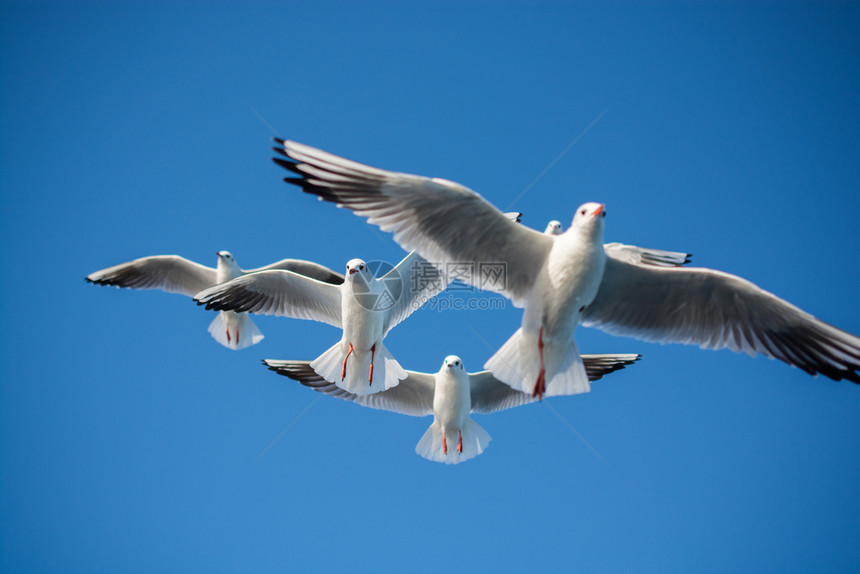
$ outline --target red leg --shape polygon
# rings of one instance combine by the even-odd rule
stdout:
[[[231,337],[229,330],[229,328],[225,328],[226,335],[227,337],[228,343],[232,342]]]
[[[540,401],[545,391],[545,371],[543,351],[544,345],[542,338],[542,326],[539,331],[539,335],[538,346],[540,362],[540,368],[536,383],[532,395],[533,397],[537,396]]]
[[[237,327],[236,336],[236,341],[237,345],[239,344],[240,336],[240,332],[238,328]]]
[[[375,343],[371,348],[371,360],[369,374],[369,384],[372,385],[372,380],[374,368]]]
[[[459,438],[458,441],[457,449],[458,453],[462,454],[463,449],[462,442],[462,436],[461,431],[458,431]]]
[[[346,355],[343,361],[341,377],[342,381],[344,380],[346,371],[347,361],[348,358],[352,353],[354,349],[351,343],[349,343],[348,353]]]
[[[444,431],[443,432],[442,438],[443,454],[447,455],[447,446],[446,437]]]

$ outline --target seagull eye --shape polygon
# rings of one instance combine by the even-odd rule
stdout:
[[[583,208],[580,212],[581,215],[585,215],[586,214],[586,210],[584,209]]]

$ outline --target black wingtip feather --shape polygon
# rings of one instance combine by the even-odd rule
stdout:
[[[280,145],[285,145],[285,140],[281,138],[276,137],[272,137],[273,141],[274,141]]]
[[[316,185],[303,178],[287,177],[282,179],[287,184],[295,185],[302,188],[302,191],[309,194],[318,196],[322,200],[334,203],[340,203],[337,195],[327,188]]]
[[[290,171],[296,172],[295,164],[291,161],[278,157],[272,157],[272,161],[278,165]]]
[[[283,160],[280,162],[275,162],[279,165],[284,168],[291,172],[300,176],[304,179],[307,179],[308,176],[300,170],[298,164],[288,161]]]
[[[215,311],[229,310],[223,302],[218,300],[212,300],[205,304],[207,310],[217,310]]]

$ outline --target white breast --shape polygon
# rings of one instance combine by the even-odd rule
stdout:
[[[368,293],[363,287],[356,288],[352,282],[345,282],[342,286],[342,311],[344,330],[344,336],[348,342],[353,344],[356,350],[360,352],[369,351],[374,344],[382,339],[382,334],[385,312],[372,310],[373,302],[372,292],[369,298]]]
[[[549,255],[546,268],[536,285],[527,307],[535,307],[531,310],[536,326],[541,323],[547,330],[561,334],[568,331],[571,336],[579,320],[581,309],[591,303],[595,297],[601,283],[605,266],[605,254],[600,244],[582,241],[570,232],[558,237]]]
[[[433,408],[435,418],[446,432],[462,429],[468,419],[471,411],[471,397],[468,373],[456,367],[450,368],[444,368],[436,375],[436,379]]]

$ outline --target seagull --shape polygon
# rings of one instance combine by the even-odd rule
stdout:
[[[498,380],[488,371],[467,373],[463,362],[458,356],[450,355],[445,358],[439,371],[434,374],[406,371],[406,378],[396,387],[372,395],[355,395],[325,380],[305,361],[263,360],[270,370],[293,379],[323,394],[354,402],[362,406],[414,416],[434,415],[434,420],[417,445],[416,453],[429,460],[449,464],[456,464],[474,458],[483,452],[491,440],[490,434],[470,418],[470,413],[490,413],[504,410],[536,401],[531,395],[514,389]],[[624,368],[641,358],[636,354],[583,354],[582,359],[589,379],[595,381],[607,374]]]
[[[606,211],[604,204],[589,202],[578,207],[567,232],[550,236],[506,220],[498,210],[477,193],[455,182],[377,169],[299,143],[277,139],[275,162],[298,176],[284,179],[323,200],[348,208],[393,235],[396,242],[438,264],[454,261],[473,263],[496,262],[506,265],[505,280],[484,287],[509,297],[516,306],[524,308],[522,325],[485,365],[499,380],[535,396],[588,392],[589,385],[573,335],[578,324],[597,327],[613,335],[630,336],[649,341],[694,344],[706,349],[726,349],[777,358],[808,373],[860,384],[860,338],[828,324],[742,278],[713,269],[681,267],[671,261],[654,264],[637,260],[635,252],[603,246]]]
[[[217,268],[213,269],[176,255],[160,255],[141,258],[92,273],[85,280],[94,284],[139,289],[155,289],[192,296],[204,289],[234,278],[261,271],[277,269],[288,270],[334,285],[343,283],[344,279],[342,275],[315,263],[293,259],[285,259],[258,269],[243,270],[237,264],[232,254],[227,251],[217,251]],[[229,311],[222,311],[213,320],[208,329],[213,338],[221,344],[231,349],[236,350],[256,344],[264,337],[249,317]]]
[[[353,259],[346,264],[346,276],[343,285],[335,285],[310,278],[290,271],[272,270],[249,274],[197,293],[193,300],[209,309],[254,313],[320,321],[343,330],[342,339],[313,361],[310,366],[323,378],[358,396],[378,392],[395,387],[407,374],[384,345],[383,340],[390,330],[431,298],[445,289],[449,283],[442,274],[413,251],[382,277],[376,278],[365,260]]]

